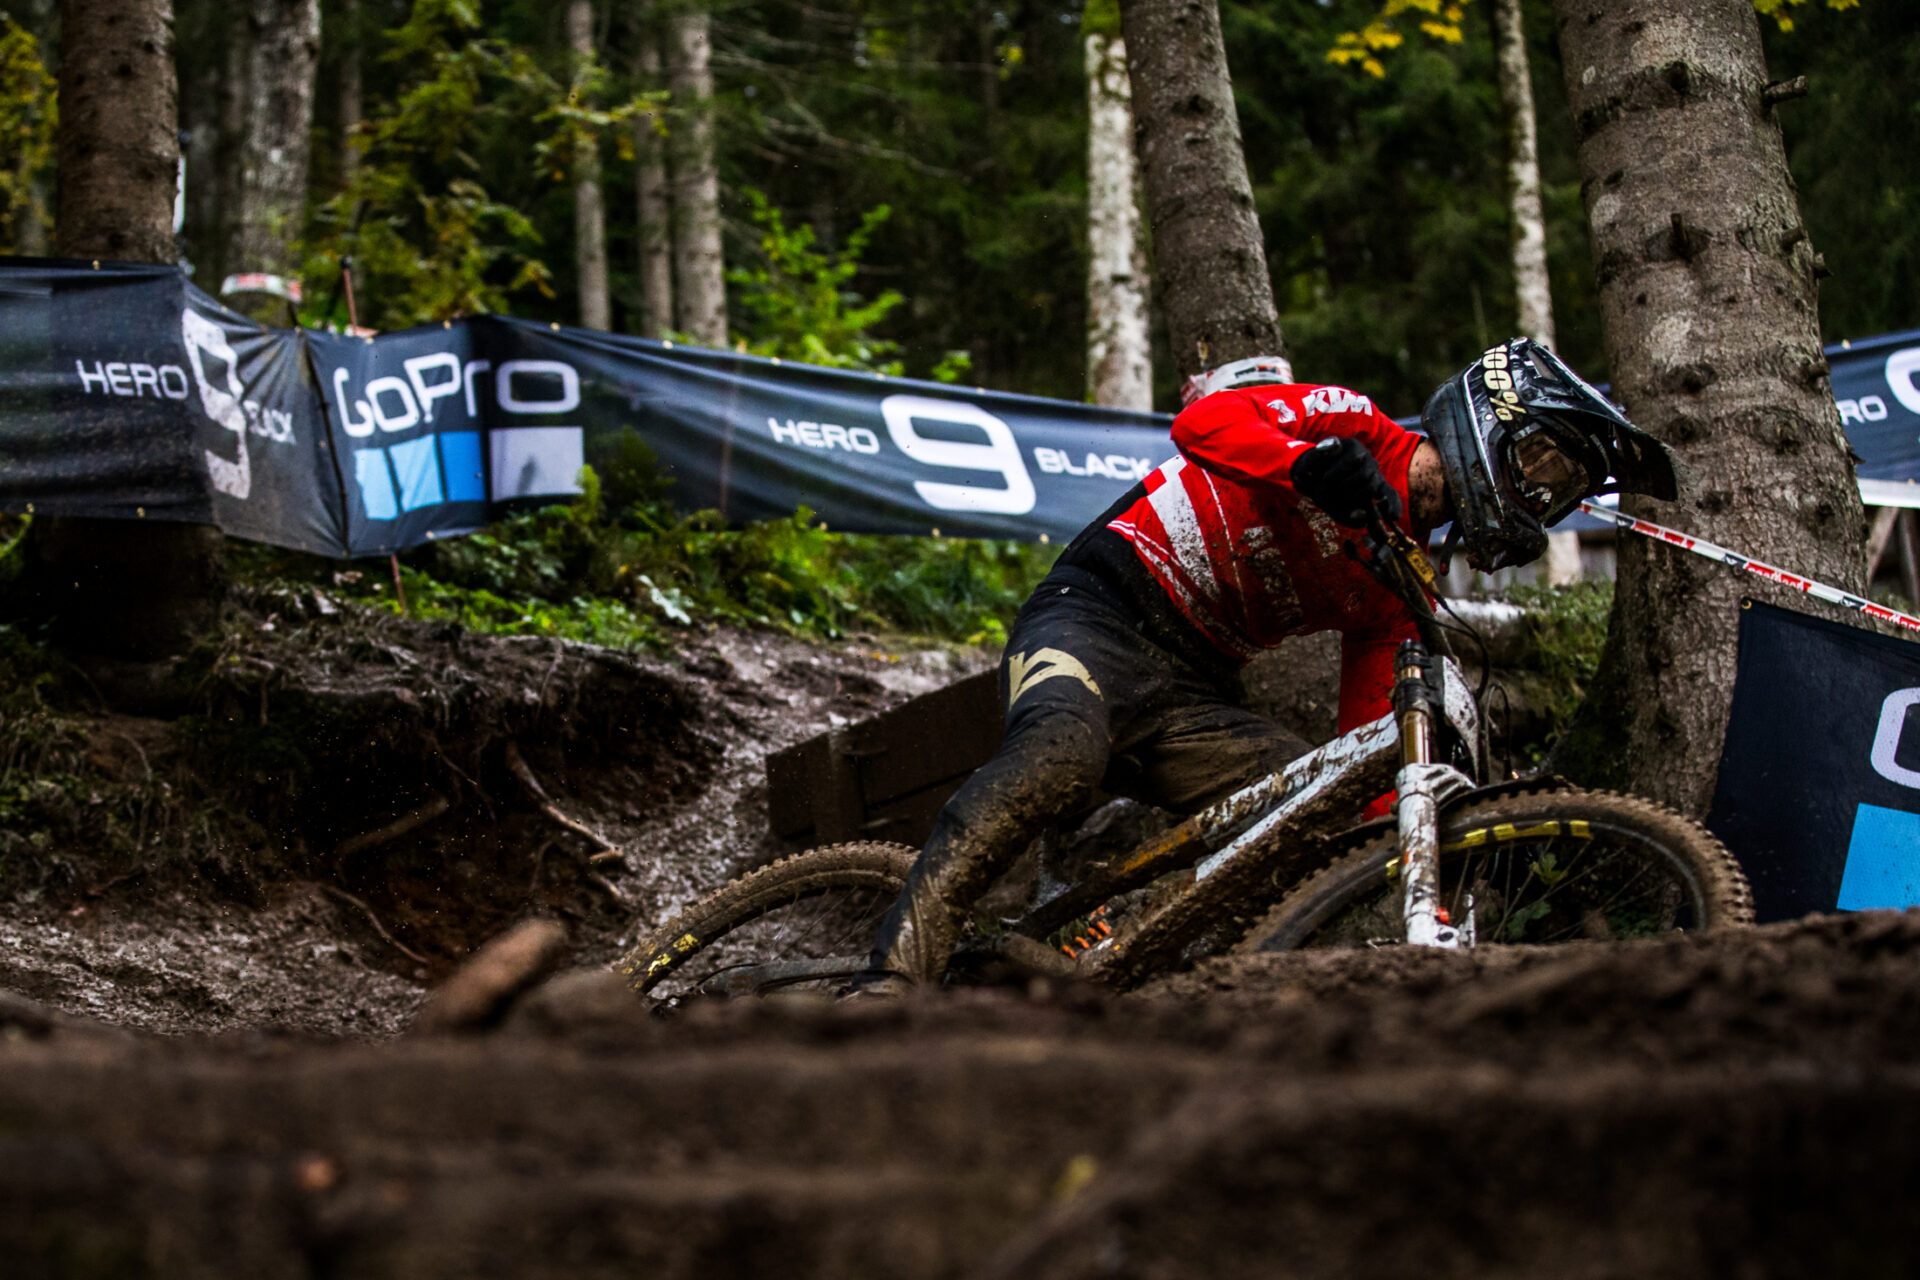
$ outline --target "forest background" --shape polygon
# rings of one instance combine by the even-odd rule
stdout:
[[[1087,99],[1082,30],[1113,19],[1077,4],[904,0],[751,0],[711,6],[712,117],[733,339],[801,357],[811,328],[835,363],[901,362],[913,376],[970,363],[969,383],[1080,400],[1087,387]],[[180,0],[175,16],[187,179],[181,250],[203,288],[241,270],[304,268],[309,322],[344,319],[338,259],[354,252],[364,321],[386,330],[488,308],[579,324],[575,140],[594,137],[603,193],[612,329],[643,333],[635,139],[684,127],[662,71],[643,68],[642,44],[665,10],[640,4],[594,6],[595,73],[584,77],[567,33],[567,5],[529,0],[325,0],[321,3],[308,178],[289,262],[243,260],[233,222],[248,119],[245,46],[274,6],[232,5]],[[1517,325],[1504,190],[1505,128],[1494,78],[1489,2],[1468,5],[1452,39],[1417,34],[1377,55],[1384,76],[1327,60],[1338,39],[1376,16],[1377,0],[1268,0],[1220,7],[1234,90],[1283,329],[1301,377],[1359,387],[1396,415],[1416,412],[1434,385]],[[1809,75],[1812,92],[1782,118],[1807,227],[1833,274],[1822,289],[1822,330],[1829,341],[1920,325],[1920,25],[1906,3],[1871,0],[1848,12],[1806,4],[1763,24],[1772,76]],[[1558,347],[1578,369],[1605,378],[1585,220],[1551,11],[1525,4]],[[51,85],[31,64],[57,57],[54,5],[30,0],[8,15],[0,123],[18,144],[0,185],[2,251],[45,251],[48,235]],[[1154,404],[1177,406],[1176,380],[1156,323]]]
[[[455,0],[181,0],[174,10],[185,183],[179,253],[203,288],[243,269],[305,275],[304,323],[343,325],[342,259],[353,257],[361,322],[388,330],[484,310],[739,345],[772,354],[1074,399],[1089,395],[1088,35],[1118,29],[1112,4],[761,0],[713,5]],[[1339,57],[1383,12],[1380,0],[1268,0],[1220,7],[1236,102],[1281,323],[1299,376],[1361,388],[1395,415],[1416,412],[1433,386],[1517,325],[1506,185],[1506,125],[1495,77],[1492,5],[1388,0],[1400,40]],[[853,620],[992,639],[1049,556],[1043,548],[830,537],[797,520],[741,535],[669,513],[639,458],[576,509],[412,556],[415,604],[485,626],[629,643],[700,612],[832,632]],[[1845,6],[1762,2],[1770,75],[1812,84],[1781,118],[1807,228],[1832,274],[1821,292],[1827,340],[1920,326],[1920,89],[1920,24],[1899,0]],[[1550,8],[1525,0],[1557,348],[1592,378],[1607,377],[1573,138]],[[0,24],[0,251],[46,253],[52,239],[57,5],[26,0]],[[725,280],[719,323],[646,296],[669,231],[649,192],[691,210],[706,159]],[[1176,407],[1177,383],[1158,306],[1152,307],[1152,402]],[[304,165],[288,165],[287,118],[306,119]],[[275,166],[305,171],[278,209],[271,202]],[[598,315],[582,280],[602,271],[608,307]],[[681,211],[670,237],[693,242]]]

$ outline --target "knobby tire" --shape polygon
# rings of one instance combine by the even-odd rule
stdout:
[[[899,892],[919,851],[908,846],[882,842],[855,842],[818,848],[777,861],[729,882],[695,902],[645,936],[618,966],[636,994],[645,995],[740,929],[792,904],[834,898],[878,904],[882,910]],[[743,956],[746,961],[771,961],[782,957],[767,954]],[[862,955],[873,939],[870,931],[859,942]],[[823,900],[820,905],[829,911],[837,904]],[[794,942],[804,948],[808,940],[796,938]]]
[[[1651,802],[1619,794],[1564,789],[1463,803],[1441,815],[1442,887],[1456,896],[1466,886],[1486,894],[1475,914],[1505,897],[1504,914],[1481,926],[1480,943],[1551,941],[1573,936],[1620,937],[1606,913],[1609,899],[1586,905],[1567,888],[1558,904],[1551,900],[1587,856],[1615,879],[1594,878],[1588,891],[1601,896],[1615,883],[1631,888],[1639,877],[1654,876],[1639,891],[1651,900],[1662,883],[1678,887],[1662,891],[1674,899],[1673,920],[1651,917],[1630,922],[1650,933],[1679,927],[1708,931],[1753,923],[1752,892],[1736,861],[1719,841],[1698,824]],[[1388,830],[1333,862],[1292,889],[1232,950],[1237,953],[1397,941],[1401,881],[1390,866],[1397,858],[1396,836]],[[1541,914],[1512,927],[1515,917],[1534,907],[1514,909],[1516,877],[1537,895]],[[1481,878],[1469,887],[1461,882],[1505,860],[1505,888]],[[1567,866],[1550,865],[1544,880],[1539,869],[1546,851],[1567,850]],[[1560,930],[1558,936],[1528,937],[1525,930],[1543,920]]]

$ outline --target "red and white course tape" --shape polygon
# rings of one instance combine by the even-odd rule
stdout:
[[[1713,543],[1652,522],[1633,517],[1591,501],[1583,501],[1580,505],[1583,511],[1617,526],[1753,574],[1766,580],[1802,591],[1815,597],[1920,633],[1920,618],[1893,610],[1828,585],[1796,575]]]

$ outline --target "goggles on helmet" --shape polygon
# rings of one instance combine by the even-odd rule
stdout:
[[[1510,434],[1505,444],[1506,464],[1504,474],[1517,501],[1543,523],[1555,523],[1599,486],[1579,459],[1564,447],[1551,429],[1541,424]]]

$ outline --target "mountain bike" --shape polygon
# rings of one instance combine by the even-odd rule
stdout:
[[[950,982],[993,962],[1128,987],[1211,953],[1390,945],[1443,947],[1639,937],[1752,923],[1752,893],[1737,863],[1719,841],[1698,824],[1642,798],[1578,789],[1554,777],[1484,782],[1491,764],[1485,716],[1447,634],[1468,629],[1435,614],[1433,568],[1414,541],[1375,514],[1358,557],[1409,609],[1419,638],[1398,647],[1392,712],[1341,736],[1068,883],[1042,879],[1018,918],[977,923],[956,955]],[[777,861],[725,884],[645,935],[619,965],[636,993],[657,999],[762,994],[797,988],[839,990],[865,969],[880,919],[899,892],[918,850],[903,845],[858,841],[816,849]],[[1392,817],[1362,821],[1368,805],[1391,789],[1397,796]]]

